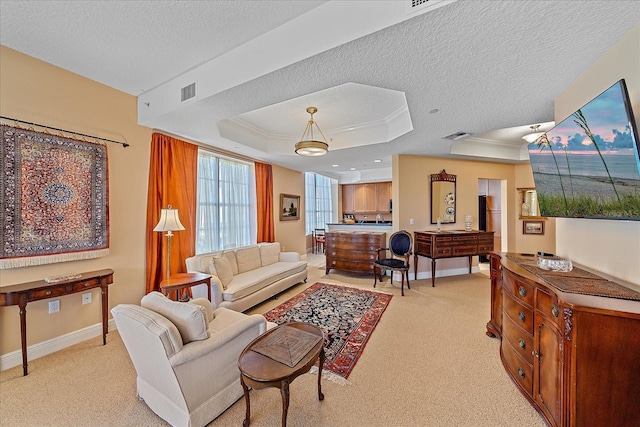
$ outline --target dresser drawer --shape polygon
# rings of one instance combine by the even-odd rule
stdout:
[[[529,334],[533,334],[533,311],[526,307],[516,300],[510,295],[506,293],[503,293],[503,308],[504,312],[514,323],[516,325],[528,332]]]
[[[533,363],[533,336],[530,334],[515,326],[514,322],[508,317],[503,318],[502,331],[502,339],[508,341],[511,346],[523,360],[532,365]]]
[[[478,254],[487,253],[493,250],[493,242],[489,243],[479,243],[478,246]]]
[[[442,257],[448,257],[452,255],[452,248],[450,247],[436,247],[433,251],[433,255],[435,258]]]
[[[367,261],[373,263],[377,258],[377,253],[374,251],[368,252],[356,251],[342,252],[332,251],[326,255],[332,259],[340,259],[350,261]],[[384,256],[385,251],[381,251],[381,256]]]
[[[46,299],[58,296],[67,295],[68,293],[65,285],[59,285],[48,288],[42,288],[28,291],[27,297],[28,301],[35,301],[43,299]]]
[[[347,271],[367,273],[368,274],[373,274],[374,263],[365,261],[357,261],[337,259],[332,259],[327,261],[326,269],[331,269],[333,268]]]
[[[98,287],[100,283],[98,279],[96,278],[97,279],[93,279],[82,281],[83,282],[73,284],[72,288],[72,292],[80,292],[85,289],[89,289],[93,288]]]
[[[520,358],[509,342],[504,339],[501,344],[501,348],[503,357],[503,363],[506,369],[516,381],[529,396],[533,395],[533,367]]]
[[[471,255],[475,255],[477,252],[477,246],[473,245],[474,246],[455,246],[451,248],[454,256]]]
[[[419,255],[429,255],[431,251],[430,250],[430,243],[421,242],[417,242],[416,246],[416,250],[415,253]]]
[[[533,286],[516,279],[510,274],[506,271],[503,275],[503,284],[505,292],[510,294],[527,305],[533,307],[534,297],[534,290]]]
[[[553,321],[559,328],[561,324],[560,319],[560,309],[555,298],[551,295],[545,292],[538,287],[536,290],[536,307],[537,311]]]

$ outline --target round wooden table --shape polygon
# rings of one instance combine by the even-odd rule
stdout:
[[[160,286],[162,293],[167,296],[173,291],[175,291],[176,302],[177,301],[181,300],[179,294],[179,290],[189,287],[195,286],[201,284],[207,284],[207,293],[209,301],[211,301],[211,274],[195,273],[179,273],[169,277],[169,278],[161,281]]]
[[[287,414],[289,403],[289,384],[300,375],[309,371],[314,364],[319,360],[318,384],[318,399],[322,401],[324,397],[321,388],[322,367],[325,359],[324,346],[324,338],[322,330],[313,325],[300,322],[291,322],[272,329],[254,340],[244,349],[239,358],[238,365],[241,374],[240,378],[244,393],[246,404],[246,416],[242,427],[248,427],[250,423],[250,408],[249,387],[256,389],[261,389],[269,387],[275,387],[280,388],[282,397],[282,426],[286,427]],[[281,347],[284,340],[284,345],[291,344],[292,348],[299,344],[298,340],[289,338],[284,334],[282,328],[293,328],[320,337],[316,344],[311,347],[301,360],[292,367],[277,361],[255,350],[258,349],[263,352],[269,353],[267,342],[275,345],[273,347]],[[274,334],[284,337],[276,339]]]

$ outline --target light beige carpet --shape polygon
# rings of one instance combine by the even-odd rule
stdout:
[[[499,341],[485,336],[485,325],[489,318],[489,278],[481,272],[477,274],[438,279],[433,289],[429,280],[412,281],[412,288],[401,298],[398,281],[392,287],[387,279],[376,289],[394,296],[349,378],[351,385],[343,386],[323,379],[324,402],[317,401],[316,375],[306,374],[292,382],[288,426],[544,426],[542,419],[519,392],[506,374],[499,357]],[[22,377],[22,367],[16,367],[0,373],[0,426],[166,426],[136,395],[135,372],[117,332],[110,332],[107,346],[101,346],[101,336],[31,362],[29,376]],[[250,311],[264,313],[317,281],[342,284],[371,289],[373,280],[331,273],[325,276],[323,266],[310,263],[308,283],[295,286],[277,299],[268,301]],[[251,391],[252,414],[251,426],[279,426],[281,414],[281,396],[277,389]],[[244,418],[245,402],[241,399],[209,425],[214,426],[240,426]]]

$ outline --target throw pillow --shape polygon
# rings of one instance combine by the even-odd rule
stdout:
[[[228,261],[231,267],[231,269],[233,273],[233,275],[235,275],[239,274],[235,253],[233,250],[229,250],[224,252],[223,255]]]
[[[238,267],[239,274],[241,273],[257,269],[262,266],[261,265],[260,251],[257,245],[244,248],[238,249],[234,252],[236,252],[236,256]]]
[[[274,243],[267,243],[259,245],[261,258],[261,262],[263,267],[273,264],[279,261],[280,245],[278,241]]]
[[[213,258],[212,260],[215,267],[215,271],[222,284],[224,289],[226,289],[228,285],[231,281],[233,277],[233,272],[231,267],[227,258],[223,256],[219,258]]]
[[[192,341],[208,339],[209,335],[207,329],[208,325],[204,308],[198,305],[190,304],[171,300],[159,292],[154,291],[144,296],[141,301],[141,306],[157,313],[163,316],[173,323],[181,334],[182,340],[185,345]]]
[[[206,298],[195,298],[187,302],[190,304],[193,304],[203,308],[206,316],[206,320],[210,323],[215,317],[213,307],[210,301]]]

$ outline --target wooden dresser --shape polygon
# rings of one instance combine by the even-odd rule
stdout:
[[[325,252],[326,260],[326,274],[332,269],[354,274],[373,274],[373,269],[374,263],[377,257],[377,248],[386,247],[386,233],[382,232],[352,231],[332,231],[326,233],[326,248]]]
[[[576,266],[571,272],[562,273],[543,270],[537,267],[535,255],[490,253],[491,266],[501,266],[501,275],[491,275],[492,297],[491,319],[487,325],[487,334],[501,339],[500,353],[502,362],[508,374],[519,389],[551,426],[623,426],[640,425],[640,291]]]
[[[432,260],[431,267],[432,286],[435,286],[436,259],[448,258],[468,256],[469,260],[469,273],[471,273],[472,263],[472,257],[478,255],[485,255],[493,250],[494,231],[473,231],[451,230],[449,231],[414,231],[414,238],[415,245],[414,258],[414,279],[417,279],[418,261],[418,256],[428,257]]]

